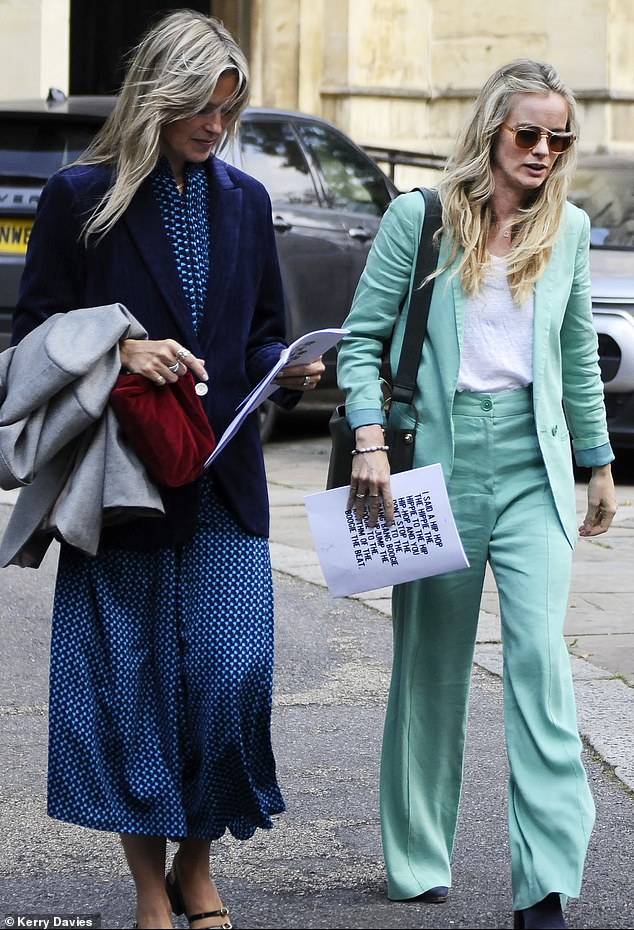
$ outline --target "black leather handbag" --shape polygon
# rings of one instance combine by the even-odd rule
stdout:
[[[412,403],[426,330],[433,287],[433,280],[423,286],[415,285],[412,293],[398,368],[392,382],[385,439],[392,474],[412,469],[415,437],[415,428],[396,427],[390,423],[393,405],[398,403],[410,408],[413,424],[417,423],[417,413]],[[331,416],[329,426],[332,444],[326,485],[327,489],[349,485],[352,465],[352,452],[355,447],[355,435],[346,418],[344,404],[336,406]],[[416,263],[415,282],[421,282],[433,272],[437,263],[437,250],[434,243],[434,234],[441,224],[442,211],[437,191],[425,188],[418,188],[425,199],[425,214]]]

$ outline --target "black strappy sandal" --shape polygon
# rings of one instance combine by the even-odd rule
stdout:
[[[230,922],[229,911],[224,905],[221,909],[213,911],[192,915],[187,915],[187,919],[191,926],[191,922],[202,920],[208,918],[217,918],[221,917],[226,919],[223,923],[210,925],[202,928],[196,928],[196,930],[231,930],[235,926]]]
[[[167,873],[165,881],[166,892],[168,896],[173,913],[178,916],[186,913],[185,905],[176,869],[173,864],[171,871]],[[222,923],[209,925],[206,927],[196,928],[196,930],[237,930],[231,922],[228,909],[224,906],[217,910],[190,915],[186,915],[190,926],[192,922],[203,920],[209,918],[224,918]]]

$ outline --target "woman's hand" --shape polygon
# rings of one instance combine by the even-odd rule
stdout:
[[[291,390],[311,391],[316,388],[325,370],[325,366],[321,358],[309,364],[288,366],[282,369],[274,379],[274,383],[281,387]]]
[[[373,529],[378,520],[380,504],[382,499],[385,519],[388,525],[393,524],[394,504],[391,490],[389,461],[386,451],[373,451],[371,452],[359,452],[352,456],[351,487],[347,504],[348,509],[354,510],[358,521],[363,519],[367,508],[368,514],[368,526]],[[357,428],[355,435],[355,444],[357,451],[385,445],[383,429],[379,424]]]
[[[188,350],[172,339],[159,340],[125,339],[120,342],[121,366],[131,373],[140,374],[159,385],[174,383],[190,369],[198,380],[207,381],[208,376],[204,366],[204,360],[197,358]]]
[[[579,528],[579,535],[586,537],[596,536],[606,532],[609,528],[617,509],[616,496],[610,464],[594,468],[588,485],[588,508],[584,521]]]

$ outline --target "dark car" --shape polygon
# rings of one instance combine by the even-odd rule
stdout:
[[[591,287],[594,322],[598,333],[600,362],[605,389],[606,408],[611,439],[615,447],[634,448],[634,158],[607,154],[581,156],[569,197],[589,214],[591,222]]]
[[[293,112],[252,108],[243,113],[238,144],[220,155],[261,180],[270,192],[287,307],[288,339],[292,340],[307,331],[340,326],[347,313],[359,275],[385,209],[398,191],[392,182],[362,149],[327,121]],[[53,92],[47,101],[21,101],[0,103],[0,350],[8,345],[12,312],[15,304],[28,240],[41,188],[50,175],[79,156],[114,106],[114,97],[68,97]],[[335,350],[325,357],[327,369],[318,391],[306,396],[303,402],[335,403],[339,399],[335,376]],[[272,430],[277,409],[270,403],[261,412],[262,434],[267,439]]]

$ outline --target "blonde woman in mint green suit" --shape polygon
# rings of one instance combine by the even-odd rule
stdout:
[[[395,587],[393,598],[394,657],[381,763],[381,818],[390,899],[445,902],[451,882],[451,859],[460,796],[468,696],[484,574],[488,562],[495,576],[500,600],[504,657],[504,707],[509,768],[509,826],[515,927],[566,927],[561,904],[579,894],[586,851],[594,820],[594,806],[582,762],[570,668],[563,632],[573,551],[578,534],[589,536],[607,531],[616,509],[609,445],[590,299],[588,217],[565,200],[573,169],[578,130],[575,100],[551,66],[522,59],[497,70],[483,87],[439,187],[443,210],[438,269],[417,383],[415,466],[441,462],[470,568]],[[406,314],[399,311],[410,292],[424,209],[423,197],[415,193],[401,195],[388,210],[372,249],[345,324],[351,331],[339,353],[339,378],[359,454],[354,456],[349,506],[374,524],[381,502],[389,521],[393,512],[388,458],[384,448],[380,368],[383,345],[391,340],[392,368],[398,359]],[[591,467],[586,517],[577,529],[571,445],[578,465]]]

